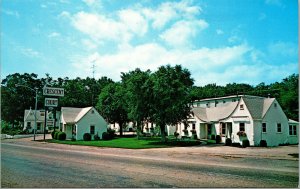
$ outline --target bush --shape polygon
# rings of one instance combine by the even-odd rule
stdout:
[[[110,139],[113,139],[115,135],[115,130],[114,130],[110,128],[108,128],[107,131],[108,135],[109,133]]]
[[[222,143],[221,142],[221,136],[220,135],[216,135],[216,144]]]
[[[94,135],[94,140],[100,140],[100,137],[98,135],[98,131],[96,135]]]
[[[54,135],[54,139],[58,140],[58,136],[59,132],[55,132]]]
[[[102,140],[108,140],[112,139],[109,133],[107,132],[103,132],[102,135]]]
[[[246,139],[242,141],[242,147],[245,147],[243,148],[248,147],[250,146],[250,143],[248,139]]]
[[[230,138],[226,138],[225,142],[225,146],[231,146],[232,144],[232,140]]]
[[[56,131],[52,131],[54,132],[51,132],[51,136],[53,140],[54,138],[54,134],[55,136]]]
[[[59,132],[57,135],[57,139],[60,140],[66,140],[66,133],[62,132]]]
[[[267,144],[266,140],[261,140],[260,143],[260,147],[267,147]]]
[[[91,134],[89,133],[84,133],[83,138],[84,141],[91,141]]]
[[[211,135],[211,140],[215,140],[216,139],[215,135]]]
[[[240,143],[232,143],[232,146],[235,147],[240,147],[241,146]]]
[[[179,133],[175,131],[174,133],[174,137],[177,139],[179,135]]]

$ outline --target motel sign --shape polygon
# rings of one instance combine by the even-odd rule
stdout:
[[[64,90],[65,89],[61,88],[45,87],[43,90],[43,95],[52,96],[58,96],[63,97],[64,95]]]
[[[58,105],[58,99],[56,98],[45,98],[45,106],[48,107],[57,107]]]

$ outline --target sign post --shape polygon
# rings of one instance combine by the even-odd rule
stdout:
[[[45,139],[46,128],[47,122],[46,118],[47,112],[47,106],[49,110],[53,110],[54,108],[54,130],[55,132],[56,120],[56,108],[58,105],[58,98],[52,98],[55,97],[63,97],[64,95],[64,90],[63,88],[59,88],[47,87],[45,86],[43,90],[43,95],[46,96],[51,96],[48,98],[46,97],[45,100],[45,117],[44,134],[44,141]]]

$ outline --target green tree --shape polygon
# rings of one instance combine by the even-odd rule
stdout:
[[[30,107],[34,109],[35,105],[35,91],[28,88],[36,89],[37,88],[39,92],[38,95],[38,108],[41,108],[43,99],[41,98],[42,86],[41,80],[37,79],[37,75],[33,73],[31,74],[26,73],[24,74],[15,73],[7,76],[6,78],[2,80],[1,85],[1,119],[6,121],[14,126],[15,125],[19,125],[23,122],[24,110],[30,108]],[[24,85],[22,86],[15,86],[17,85]]]
[[[96,106],[97,109],[104,118],[110,123],[118,123],[120,127],[120,134],[122,137],[123,133],[123,128],[128,121],[127,109],[126,108],[124,93],[124,89],[121,83],[110,83],[102,90],[99,96],[98,102]]]
[[[137,132],[139,138],[139,134],[143,131],[142,125],[143,121],[149,121],[149,112],[152,101],[151,102],[152,88],[150,78],[150,74],[151,74],[150,70],[148,70],[144,72],[138,68],[133,71],[131,71],[127,73],[122,73],[121,78],[122,78],[122,82],[126,90],[125,89],[126,101],[126,105],[129,119],[137,123]]]
[[[190,73],[187,69],[183,69],[179,64],[174,67],[168,66],[161,66],[151,77],[153,84],[153,102],[150,109],[151,111],[150,116],[152,121],[153,121],[159,126],[161,130],[162,142],[166,142],[165,129],[166,125],[174,125],[184,120],[189,116],[191,109],[189,106],[191,100],[190,95],[191,88],[193,84],[193,80]]]

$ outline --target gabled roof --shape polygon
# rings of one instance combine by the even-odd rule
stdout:
[[[35,118],[35,110],[29,109],[30,110],[25,110],[24,115],[24,121],[33,121]],[[37,121],[44,121],[45,117],[43,116],[41,116],[41,112],[45,112],[44,113],[46,112],[43,110],[37,110],[36,113],[36,117]]]
[[[236,109],[238,102],[230,102],[223,106],[220,106],[208,108],[196,107],[192,109],[193,112],[196,117],[201,120],[207,122],[215,122],[224,119],[228,118],[233,112]]]
[[[214,107],[206,108],[200,107],[196,107],[192,109],[193,112],[196,117],[201,120],[205,122],[216,122],[227,118],[233,113],[240,101],[235,101],[237,102],[229,102],[225,105]],[[266,98],[262,97],[245,95],[241,95],[240,97],[244,102],[253,120],[254,119],[262,119],[265,115],[275,100],[275,98]]]
[[[247,108],[253,119],[262,119],[265,115],[269,109],[272,103],[274,102],[275,98],[270,98],[256,97],[244,96],[246,97],[242,97],[243,101],[244,101]]]
[[[288,119],[288,123],[293,124],[298,124],[300,123],[296,121],[291,119]]]
[[[91,108],[92,110],[92,107],[81,108],[67,107],[62,107],[61,110],[63,118],[66,123],[75,123],[79,121]]]

